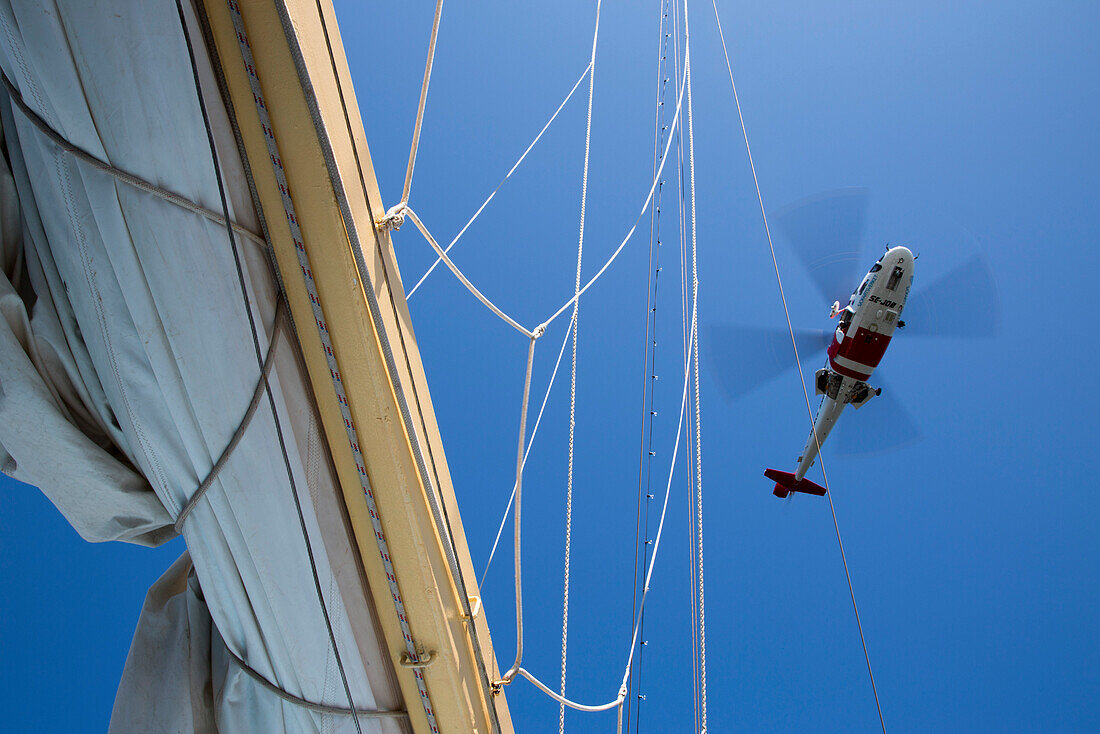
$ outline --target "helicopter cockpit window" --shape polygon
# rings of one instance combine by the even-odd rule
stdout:
[[[861,284],[857,292],[857,295],[862,295],[868,284],[871,278],[865,278]]]
[[[881,262],[877,262],[871,267],[870,272],[872,273],[880,271],[882,267]]]
[[[895,266],[887,283],[887,290],[895,290],[900,280],[904,274],[904,269],[900,266]]]

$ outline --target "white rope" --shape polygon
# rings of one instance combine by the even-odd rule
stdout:
[[[406,207],[405,212],[447,266],[471,293],[495,314],[515,329],[529,338],[535,339],[537,334],[541,334],[544,327],[539,327],[534,331],[529,331],[505,313],[480,292],[447,256],[410,206]]]
[[[524,468],[532,447],[558,371],[572,328],[572,323],[565,335],[536,420],[531,435],[528,440],[523,462]],[[514,484],[505,510],[502,517],[494,542],[479,583],[479,588],[483,586],[494,557],[515,497],[516,486]]]
[[[492,200],[503,185],[518,168],[523,161],[557,117],[591,69],[591,63],[584,70],[571,89],[545,124],[512,167],[461,229],[444,249],[445,254],[449,252]],[[438,257],[408,293],[406,298],[410,299],[442,260],[442,258]]]
[[[425,69],[421,89],[406,175],[401,200],[401,204],[407,204],[410,195],[413,175],[427,97],[433,65],[443,3],[443,0],[437,0]]]
[[[662,160],[638,215],[621,243],[595,275],[585,284],[575,296],[566,302],[549,318],[544,321],[542,325],[548,325],[556,319],[567,309],[597,281],[616,259],[628,243],[649,206],[663,171],[668,151],[671,146],[683,98],[684,85],[681,81],[672,127],[669,132],[669,137]],[[685,58],[690,52],[690,47],[685,46]]]
[[[639,607],[639,620],[635,624],[632,636],[630,650],[619,690],[615,699],[607,703],[594,705],[580,704],[555,693],[528,671],[516,664],[496,683],[498,686],[509,683],[517,674],[522,675],[550,697],[562,704],[581,711],[596,712],[608,710],[622,704],[627,694],[627,687],[638,639],[641,617],[648,594],[663,531],[680,444],[680,440],[683,433],[688,393],[688,385],[691,372],[689,363],[685,360],[684,369],[684,378],[679,419],[662,509],[649,566],[645,579]],[[517,493],[516,520],[518,524],[520,514],[519,509],[520,493]],[[696,325],[693,318],[691,330],[691,340],[695,337]],[[517,560],[517,590],[519,576]]]
[[[628,243],[649,206],[661,176],[674,135],[675,127],[680,114],[685,86],[681,80],[672,127],[669,132],[669,138],[659,167],[640,211],[626,235],[617,248],[596,274],[552,315],[533,331],[528,330],[506,314],[480,292],[449,258],[410,207],[405,204],[399,212],[402,218],[408,216],[421,232],[439,257],[471,293],[502,319],[521,333],[530,338],[534,333],[547,327],[578,300],[603,274],[617,258]],[[689,43],[685,47],[685,61],[690,53]]]
[[[694,731],[699,732],[701,719],[699,698],[698,615],[696,600],[697,580],[695,550],[695,478],[691,468],[694,464],[693,424],[689,421],[686,428],[687,450],[686,458],[689,469],[687,480],[687,504],[689,567],[689,594],[693,698]],[[689,285],[690,267],[687,244],[688,204],[684,197],[689,184],[685,179],[685,157],[683,127],[677,139],[677,192],[681,298],[681,309],[683,332],[683,360],[690,366],[693,343],[689,330],[694,290]],[[689,105],[691,101],[690,68],[685,68],[685,82]],[[679,27],[681,9],[678,2],[673,13],[674,29]],[[679,46],[674,47],[674,68],[679,76],[680,63]]]
[[[860,619],[853,586],[850,575],[826,472],[824,459],[821,455],[821,448],[798,351],[780,274],[757,176],[737,91],[716,4],[716,0],[712,0],[715,16],[744,139],[746,150],[752,173],[779,289],[794,351],[794,356],[800,379],[814,439],[817,446],[821,469],[824,483],[848,585],[855,616],[882,731],[886,734],[886,728],[869,658],[869,654]]]
[[[594,91],[595,65],[600,18],[601,2],[597,0],[596,15],[589,66],[589,86],[581,199],[575,281],[575,295],[572,318],[572,353],[566,506],[565,539],[564,544],[562,622],[560,660],[560,694],[564,699],[566,688],[570,578],[572,507],[574,476],[574,455],[577,359],[579,320],[579,294],[581,282],[583,249],[585,225]],[[565,703],[561,701],[559,709],[559,734],[565,734]]]
[[[526,421],[535,347],[538,336],[532,335],[530,340],[522,402],[517,457],[515,489],[514,544],[514,567],[517,643],[516,659],[513,665],[496,685],[509,683],[519,671],[523,652],[522,578],[521,567],[521,521],[522,482],[524,458],[524,450],[526,442]]]
[[[620,705],[626,694],[622,692],[613,700],[604,704],[592,705],[580,704],[554,692],[542,682],[527,670],[521,667],[518,672],[542,691],[562,705],[578,710],[588,712],[598,712],[605,711]]]
[[[656,336],[656,301],[660,262],[660,215],[664,181],[658,183],[656,198],[650,207],[649,257],[647,267],[647,296],[645,316],[645,338],[643,356],[641,416],[639,443],[638,488],[632,582],[632,628],[637,616],[638,574],[639,555],[643,558],[643,572],[648,559],[643,551],[649,546],[648,529],[651,471],[645,471],[645,491],[643,492],[643,471],[646,467],[647,422],[649,443],[651,450],[654,417],[653,404],[654,395],[651,386],[651,335]],[[656,72],[652,170],[655,176],[665,128],[661,126],[665,92],[668,80],[665,75],[667,40],[673,34],[664,32],[670,0],[658,0],[658,40],[656,54]],[[642,535],[642,495],[646,494],[645,536]],[[629,697],[625,702],[628,731],[633,700]],[[639,690],[644,659],[640,659],[637,674]],[[652,339],[652,360],[656,361],[657,341]],[[627,690],[633,690],[633,674]],[[639,540],[644,542],[639,549]]]
[[[579,704],[554,693],[521,666],[523,649],[521,547],[521,523],[522,475],[526,413],[535,340],[564,310],[578,301],[580,296],[602,275],[626,245],[649,204],[661,175],[674,132],[670,129],[669,139],[665,152],[642,209],[624,240],[598,273],[549,319],[537,328],[532,336],[525,385],[517,465],[514,523],[515,585],[517,640],[517,650],[514,663],[494,685],[497,689],[512,682],[516,675],[522,675],[560,703],[583,711],[601,711],[620,706],[619,725],[621,730],[621,706],[625,698],[642,618],[663,531],[682,433],[691,371],[686,359],[684,366],[684,379],[679,420],[662,510],[639,605],[639,617],[634,627],[627,661],[617,697],[611,702],[594,706]],[[685,76],[680,85],[673,127],[680,113],[686,81],[686,73],[690,50],[690,41],[685,31]],[[445,256],[443,261],[486,305],[491,307],[503,317],[461,274]],[[695,314],[697,310],[693,305],[693,318],[691,328],[691,340],[695,339],[696,327]],[[430,241],[441,255],[442,251],[431,239]],[[427,237],[426,231],[418,224]],[[418,221],[413,214],[414,223]]]
[[[593,706],[579,704],[555,693],[521,666],[523,654],[522,556],[521,550],[522,477],[529,446],[526,440],[526,422],[536,341],[550,324],[569,306],[575,306],[571,331],[575,340],[577,304],[581,295],[599,279],[626,246],[650,203],[664,167],[680,113],[686,83],[690,44],[685,31],[685,75],[680,84],[672,127],[661,161],[639,214],[622,242],[593,278],[580,288],[579,269],[583,243],[584,208],[587,190],[587,164],[590,145],[591,113],[594,74],[590,77],[589,118],[586,136],[586,155],[585,174],[582,184],[582,209],[578,251],[578,276],[573,297],[548,319],[531,332],[506,314],[479,291],[451,260],[407,203],[400,204],[400,217],[408,216],[450,270],[471,293],[495,314],[530,340],[523,395],[517,454],[515,489],[513,493],[514,511],[514,569],[517,643],[515,661],[499,680],[492,682],[497,689],[512,682],[516,675],[521,675],[563,705],[583,711],[601,711],[618,707],[618,730],[622,725],[622,705],[625,698],[642,616],[663,531],[684,421],[691,370],[687,359],[684,366],[684,381],[678,426],[661,515],[639,606],[639,616],[633,631],[629,653],[618,695],[612,702]],[[593,58],[586,72],[593,73],[595,49],[598,31],[599,1],[593,44]],[[695,340],[697,308],[693,305],[691,340]],[[562,686],[564,692],[564,647],[566,640],[564,630],[568,619],[563,615],[563,669]],[[575,402],[575,371],[572,401]],[[426,71],[426,81],[431,68]]]
[[[644,581],[642,595],[639,606],[639,619],[635,626],[629,655],[623,680],[624,686],[629,676],[634,654],[636,648],[640,625],[645,603],[650,587],[651,580],[660,543],[667,511],[669,498],[680,445],[680,439],[683,434],[690,372],[689,364],[685,361],[684,370],[684,381],[682,391],[681,407],[679,413],[679,421],[671,460],[667,485],[661,513],[650,559],[650,564]],[[695,339],[696,325],[693,317],[691,329],[691,339]]]
[[[705,733],[707,729],[707,685],[704,566],[703,557],[703,513],[701,439],[701,413],[700,402],[698,329],[696,329],[692,340],[694,369],[696,504],[696,521],[697,543],[696,557],[697,565],[696,578],[698,586],[699,660],[699,672],[701,723],[700,731]],[[691,213],[692,281],[693,323],[697,323],[698,311],[698,287],[696,207],[695,169],[693,124],[692,85],[689,59],[685,59],[686,72],[687,98]],[[689,33],[688,3],[684,0],[685,34]]]

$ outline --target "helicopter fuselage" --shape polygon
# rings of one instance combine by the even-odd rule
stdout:
[[[814,463],[823,444],[848,404],[858,409],[881,391],[871,387],[867,381],[881,361],[896,329],[904,325],[900,318],[910,291],[915,270],[913,255],[907,247],[892,247],[874,264],[850,298],[847,306],[841,309],[839,303],[834,304],[832,316],[840,315],[840,320],[827,350],[827,365],[815,374],[816,393],[822,396],[815,420],[794,474],[768,469],[764,474],[777,482],[773,493],[784,498],[792,491],[823,495],[825,489],[803,478]]]

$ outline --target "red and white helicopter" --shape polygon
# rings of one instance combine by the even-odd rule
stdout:
[[[834,301],[829,318],[841,317],[827,351],[827,366],[817,371],[815,378],[816,393],[822,397],[812,428],[794,473],[765,469],[765,476],[776,482],[773,494],[784,499],[793,491],[822,496],[827,492],[825,488],[805,478],[805,474],[814,463],[823,444],[847,405],[858,409],[882,391],[866,382],[882,359],[896,329],[904,327],[904,321],[900,318],[911,288],[915,269],[915,259],[908,247],[898,246],[889,249],[870,269],[843,309]]]
[[[930,239],[949,260],[970,249],[971,256],[911,294],[916,258],[908,247],[889,247],[848,297],[864,260],[860,252],[868,199],[866,189],[852,188],[822,193],[773,213],[773,220],[793,249],[823,304],[833,304],[830,316],[841,318],[836,330],[793,328],[799,362],[816,359],[818,354],[827,353],[827,365],[815,374],[815,388],[822,399],[815,421],[816,439],[812,431],[793,474],[770,469],[765,474],[776,483],[774,494],[784,498],[795,492],[823,495],[826,489],[804,478],[847,405],[860,408],[877,395],[876,406],[841,425],[832,442],[841,456],[857,457],[877,453],[918,440],[922,432],[891,390],[884,391],[881,373],[875,378],[876,388],[868,384],[905,312],[908,318],[907,337],[985,338],[996,334],[999,318],[997,290],[988,264],[978,248],[958,246],[973,236],[953,229]],[[742,397],[794,367],[789,329],[760,324],[709,324],[706,350],[720,389],[730,401]]]

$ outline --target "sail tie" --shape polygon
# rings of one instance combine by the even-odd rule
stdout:
[[[245,673],[262,687],[290,704],[321,714],[351,716],[359,718],[395,718],[408,719],[408,712],[400,710],[374,710],[354,709],[326,704],[316,703],[295,695],[278,686],[267,679],[226,646],[227,652],[233,662]]]
[[[29,106],[7,75],[0,72],[0,78],[15,106],[31,124],[62,150],[70,154],[77,159],[135,188],[153,195],[188,211],[199,215],[221,226],[227,226],[227,219],[220,214],[184,197],[118,168],[95,156],[74,144],[54,129]],[[231,220],[228,224],[235,233],[267,249],[267,243],[264,237]]]
[[[274,322],[270,330],[270,337],[260,376],[253,393],[250,403],[237,427],[225,448],[205,478],[191,495],[174,522],[176,532],[181,533],[186,520],[217,478],[245,434],[258,408],[267,385],[274,362],[275,349],[282,326],[285,319],[284,303],[281,299],[276,302]]]

